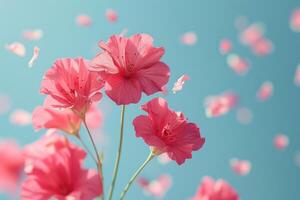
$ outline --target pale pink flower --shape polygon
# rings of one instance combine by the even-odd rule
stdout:
[[[80,14],[82,15],[78,15],[76,18],[76,24],[79,26],[84,27],[88,27],[92,25],[92,21],[91,17],[85,14]]]
[[[258,23],[254,23],[249,26],[241,32],[240,37],[241,42],[246,45],[251,46],[253,45],[264,36],[264,28],[262,24]]]
[[[25,56],[26,52],[25,46],[22,43],[18,42],[14,42],[10,44],[5,46],[7,50],[13,53],[18,56],[23,57]]]
[[[182,35],[180,39],[183,44],[191,46],[194,45],[197,41],[197,36],[195,32],[189,31],[191,32],[187,32]]]
[[[182,90],[183,89],[183,85],[184,85],[186,81],[190,79],[189,76],[184,74],[185,75],[183,75],[175,82],[173,87],[172,90],[174,94],[177,92]]]
[[[20,182],[21,177],[24,165],[24,158],[22,152],[17,144],[13,141],[6,140],[0,142],[0,190],[2,191],[11,193],[16,191],[18,183]]]
[[[104,86],[104,82],[99,78],[99,73],[95,72],[90,72],[87,68],[90,63],[82,58],[68,58],[64,59],[60,59],[56,60],[54,64],[46,73],[43,79],[40,92],[49,95],[45,102],[46,107],[70,108],[77,114],[82,118],[88,109],[91,104],[98,101],[102,98],[102,94],[100,93],[100,89]]]
[[[298,32],[300,32],[300,9],[298,8],[297,8],[293,10],[290,18],[290,27],[293,31]]]
[[[96,170],[92,170],[84,169],[82,165],[86,154],[83,150],[70,143],[66,139],[64,144],[59,138],[51,142],[52,148],[52,153],[47,153],[43,156],[33,160],[30,169],[26,170],[27,177],[22,186],[21,196],[22,200],[42,200],[54,198],[60,200],[67,200],[71,199],[78,200],[92,200],[103,193],[103,188]],[[50,148],[46,144],[46,148]],[[43,148],[36,146],[40,149]]]
[[[81,120],[79,116],[75,114],[72,110],[68,108],[64,109],[46,108],[46,107],[39,106],[33,111],[32,118],[32,122],[35,130],[37,131],[43,128],[49,129],[52,128],[58,129],[63,131],[72,135],[78,136],[81,123]]]
[[[172,178],[171,176],[167,174],[160,175],[157,179],[150,182],[146,179],[142,177],[141,176],[138,180],[138,184],[143,188],[144,192],[146,195],[155,197],[157,199],[163,199],[165,195],[171,187],[172,185]]]
[[[226,38],[222,39],[220,43],[219,50],[221,54],[225,54],[229,53],[232,49],[232,44],[231,40],[230,40]]]
[[[93,59],[90,70],[95,71],[99,71],[105,82],[105,90],[107,95],[118,105],[124,105],[132,103],[138,103],[143,92],[150,95],[163,90],[163,86],[167,84],[170,75],[169,68],[166,64],[160,61],[160,60],[164,53],[163,47],[157,48],[153,46],[153,40],[151,36],[146,34],[137,34],[128,38],[115,35],[111,37],[107,43],[100,42],[100,47],[104,50]]]
[[[137,137],[142,137],[146,144],[148,144],[152,150],[152,152],[158,155],[162,153],[168,153],[169,158],[175,161],[180,165],[184,163],[186,159],[192,158],[192,152],[198,150],[202,147],[206,140],[200,135],[200,131],[197,125],[193,123],[189,123],[183,114],[183,113],[174,111],[169,109],[167,102],[162,98],[156,98],[141,106],[143,107],[141,108],[149,114],[147,115],[141,115],[137,117],[133,120],[133,123]]]
[[[289,144],[289,140],[287,136],[283,134],[280,134],[276,135],[273,142],[275,147],[280,150],[281,150],[285,149],[288,145]]]
[[[257,92],[257,99],[261,101],[265,101],[269,99],[273,94],[273,84],[269,81],[265,81],[261,86]]]
[[[4,94],[0,94],[0,114],[2,114],[8,111],[9,111],[10,107],[11,109],[11,104],[12,104],[11,100],[9,96]]]
[[[273,45],[272,41],[269,41],[271,40],[264,38],[262,38],[257,41],[251,46],[253,53],[259,56],[263,56],[267,55],[271,53],[273,49]]]
[[[34,63],[37,59],[39,55],[40,50],[39,47],[35,46],[34,48],[33,55],[28,64],[28,67],[31,68],[32,67]]]
[[[160,163],[164,165],[165,165],[172,161],[168,155],[167,153],[162,153],[162,154],[157,157],[157,158],[159,162]]]
[[[210,96],[206,97],[204,104],[205,108],[206,116],[209,117],[218,117],[224,115],[237,105],[239,97],[235,93],[231,92],[226,92],[222,94],[217,96]]]
[[[216,181],[209,177],[204,177],[201,184],[198,189],[196,195],[192,198],[189,200],[239,200],[239,197],[237,193],[234,188],[233,188],[225,181],[221,179],[217,180]]]
[[[109,22],[116,22],[118,19],[118,15],[116,11],[112,9],[107,9],[105,14],[106,18]]]
[[[236,54],[229,54],[227,58],[227,63],[228,65],[236,74],[241,75],[245,75],[248,71],[250,67],[249,61],[247,59],[243,58]]]
[[[21,109],[17,109],[13,111],[10,116],[10,122],[13,124],[21,126],[25,126],[31,124],[31,113],[25,110]]]
[[[30,30],[26,30],[22,32],[22,35],[24,39],[29,40],[40,40],[43,36],[43,31],[39,29],[34,29]]]
[[[300,86],[300,65],[298,65],[296,69],[294,80],[294,83],[298,86]]]
[[[235,158],[230,160],[230,166],[233,171],[237,174],[243,176],[244,176],[248,175],[251,170],[252,166],[251,167],[251,162],[247,160],[243,160],[235,159]]]
[[[253,119],[253,115],[251,110],[247,108],[243,107],[241,109],[240,107],[237,111],[236,116],[238,122],[242,124],[247,124],[251,123],[252,119]]]

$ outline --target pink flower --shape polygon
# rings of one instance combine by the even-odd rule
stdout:
[[[157,179],[150,182],[146,179],[142,177],[141,176],[138,180],[138,183],[143,189],[146,195],[151,196],[152,196],[158,199],[162,199],[165,195],[172,185],[172,178],[171,176],[167,174],[160,175]]]
[[[231,40],[224,38],[226,39],[222,39],[220,43],[219,50],[221,54],[225,54],[229,53],[232,49],[232,44]]]
[[[103,87],[104,83],[99,77],[99,74],[95,72],[91,72],[87,69],[89,62],[81,58],[68,58],[56,60],[54,64],[51,69],[49,69],[45,75],[41,85],[41,93],[49,95],[45,102],[46,107],[71,108],[77,114],[82,118],[88,109],[91,103],[98,101],[103,97],[99,90]]]
[[[264,36],[264,28],[263,24],[259,23],[254,23],[249,26],[244,30],[243,31],[240,35],[240,39],[243,44],[251,46],[253,45]]]
[[[192,198],[189,200],[239,200],[239,197],[237,193],[234,188],[233,188],[225,181],[221,179],[216,181],[209,177],[204,177],[201,184],[198,189],[196,195]]]
[[[273,142],[275,147],[280,150],[281,150],[285,149],[288,145],[289,144],[289,140],[287,136],[283,134],[280,134],[276,135]]]
[[[0,144],[0,190],[7,192],[15,192],[17,185],[20,180],[24,165],[24,158],[22,152],[16,143],[12,141],[2,141]]]
[[[162,98],[156,98],[142,106],[142,109],[148,113],[148,115],[141,115],[135,118],[133,122],[137,137],[142,137],[145,142],[151,147],[152,151],[156,154],[160,154],[166,152],[171,159],[176,161],[180,165],[184,163],[187,158],[192,158],[192,151],[198,150],[202,147],[206,140],[200,135],[200,131],[196,124],[187,122],[187,120],[181,112],[177,112],[170,110],[166,101]]]
[[[252,166],[251,167],[251,162],[247,160],[231,159],[230,162],[231,169],[237,174],[241,176],[243,176],[248,175],[251,170]]]
[[[81,121],[80,117],[77,115],[70,109],[69,108],[65,109],[46,108],[46,107],[39,106],[33,111],[32,118],[32,122],[35,130],[37,131],[43,128],[49,129],[52,128],[58,129],[63,131],[72,135],[78,135],[80,127]]]
[[[69,142],[65,139],[63,144],[59,136],[52,140],[48,145],[52,144],[52,151],[49,153],[45,152],[44,156],[35,159],[30,169],[26,169],[27,177],[22,186],[21,196],[23,200],[41,200],[54,198],[60,200],[91,200],[102,194],[102,184],[97,174],[96,170],[87,170],[82,167],[84,159],[86,155],[84,151]],[[47,144],[47,142],[41,141],[36,147],[43,149],[40,145]],[[49,148],[47,145],[44,148]]]
[[[177,92],[182,90],[183,89],[183,85],[186,83],[184,82],[190,79],[189,76],[184,74],[185,75],[183,75],[175,82],[173,87],[172,90],[174,94]]]
[[[118,17],[117,12],[112,9],[107,9],[105,14],[108,21],[114,23],[112,22],[116,22],[118,19]]]
[[[257,92],[257,99],[261,101],[265,101],[269,99],[273,94],[273,84],[271,82],[267,81],[265,81],[261,86]]]
[[[107,43],[100,42],[100,46],[104,51],[97,55],[92,62],[92,66],[90,70],[95,71],[99,71],[105,82],[105,90],[107,95],[118,105],[122,105],[139,102],[140,99],[143,92],[150,95],[163,90],[163,86],[166,85],[169,79],[169,67],[164,63],[160,61],[160,60],[164,53],[164,48],[157,48],[153,47],[153,41],[152,37],[146,34],[137,34],[128,38],[115,35],[111,37]]]

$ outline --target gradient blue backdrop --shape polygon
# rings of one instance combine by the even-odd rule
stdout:
[[[156,160],[142,173],[145,177],[154,178],[163,173],[170,173],[173,177],[174,185],[164,199],[171,200],[186,200],[194,194],[203,176],[207,175],[228,180],[237,190],[243,200],[300,200],[300,168],[295,165],[294,156],[300,148],[300,140],[299,105],[300,89],[293,84],[294,73],[297,65],[300,61],[300,35],[291,31],[288,23],[291,11],[296,7],[300,6],[300,2],[295,0],[286,1],[280,0],[188,0],[184,1],[164,0],[129,0],[115,1],[93,0],[0,0],[0,93],[10,95],[13,101],[13,108],[23,108],[30,111],[43,102],[44,96],[39,94],[39,85],[43,74],[51,65],[56,58],[80,56],[92,58],[96,51],[96,43],[101,39],[106,40],[112,34],[119,33],[125,28],[129,29],[128,35],[143,32],[153,35],[156,44],[166,47],[166,54],[163,59],[171,67],[171,79],[168,85],[170,89],[175,80],[184,73],[190,75],[191,80],[184,85],[184,90],[175,95],[170,94],[166,97],[169,101],[172,108],[182,111],[193,121],[199,124],[207,142],[202,150],[193,154],[193,158],[180,167],[173,163],[162,167]],[[139,164],[144,160],[148,153],[148,147],[139,139],[135,138],[131,122],[136,115],[140,114],[139,105],[130,105],[126,112],[125,142],[120,172],[114,199],[117,199],[122,188]],[[266,24],[267,36],[275,43],[275,51],[269,57],[257,58],[246,47],[239,45],[233,21],[240,15],[247,16],[250,21],[260,21]],[[241,125],[236,120],[234,111],[223,117],[206,119],[202,102],[207,95],[220,93],[226,90],[233,90],[241,95],[241,105],[250,108],[254,114],[253,122],[249,125]],[[105,180],[110,181],[119,135],[119,108],[106,98],[102,104],[105,116],[105,123],[103,129],[109,141],[105,148]],[[218,51],[219,42],[224,36],[233,39],[234,51],[251,60],[252,68],[245,77],[238,76],[226,66],[226,58],[220,55]],[[30,127],[15,127],[8,122],[9,113],[0,116],[0,138],[16,138],[21,145],[34,141],[42,135],[43,131],[37,133]],[[239,177],[230,170],[228,161],[232,156],[250,160],[254,168],[247,177]],[[273,98],[264,103],[258,103],[255,98],[256,91],[264,80],[271,80],[274,84],[275,92]],[[21,41],[26,45],[28,52],[25,58],[20,58],[5,50],[4,45],[14,41]],[[21,37],[21,31],[29,28],[41,28],[44,32],[44,37],[38,42],[24,41]],[[284,151],[276,151],[272,145],[273,136],[281,132],[287,134],[290,139],[290,146]],[[198,34],[198,43],[194,46],[184,46],[179,41],[180,34],[192,30]],[[91,28],[81,28],[75,25],[75,17],[83,12],[91,16],[94,22]],[[114,8],[119,13],[119,21],[115,24],[107,23],[104,14],[107,8]],[[41,49],[40,57],[32,69],[28,69],[27,63],[31,56],[34,45],[38,45]],[[151,199],[144,196],[140,188],[134,185],[129,192],[127,199],[134,200]],[[144,97],[140,103],[144,103],[151,98]],[[0,194],[0,200],[11,198]],[[88,166],[94,166],[89,161]]]

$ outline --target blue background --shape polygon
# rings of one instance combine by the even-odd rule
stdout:
[[[171,79],[167,87],[171,88],[175,80],[184,73],[189,75],[191,80],[187,82],[182,91],[175,95],[170,94],[166,97],[173,109],[183,111],[190,120],[199,124],[207,142],[203,149],[193,154],[193,158],[180,167],[173,163],[163,166],[155,160],[144,170],[143,175],[152,179],[163,173],[171,173],[174,182],[173,186],[166,196],[166,200],[183,200],[193,196],[203,176],[207,175],[217,178],[224,178],[235,187],[243,200],[300,200],[300,169],[294,162],[294,156],[300,148],[300,140],[299,105],[300,89],[294,85],[293,80],[296,67],[300,60],[300,34],[292,32],[289,27],[289,18],[292,10],[300,5],[300,1],[264,0],[189,0],[184,1],[164,0],[129,0],[125,1],[83,0],[0,0],[0,93],[9,95],[12,99],[14,108],[22,108],[30,111],[43,102],[44,96],[39,94],[39,86],[44,72],[49,68],[56,58],[83,56],[90,59],[95,55],[97,42],[101,39],[106,41],[110,35],[119,33],[126,27],[129,35],[143,32],[153,35],[156,45],[165,47],[166,53],[163,59],[171,67]],[[153,97],[144,97],[139,104],[128,106],[126,114],[125,140],[120,172],[114,199],[118,197],[121,190],[137,167],[148,156],[148,149],[141,139],[135,138],[131,122],[136,115],[140,114],[139,105]],[[240,105],[250,108],[255,116],[250,125],[241,125],[236,121],[235,110],[222,117],[210,119],[206,118],[203,106],[203,100],[208,95],[221,93],[227,90],[236,91],[241,97]],[[240,15],[247,16],[250,22],[260,21],[265,24],[267,31],[266,35],[274,42],[275,50],[270,56],[259,58],[253,55],[248,48],[239,44],[234,22]],[[105,180],[110,181],[119,135],[119,108],[106,98],[101,103],[105,117],[103,129],[108,139],[105,149]],[[232,38],[234,51],[251,60],[252,67],[246,76],[240,77],[228,68],[225,57],[218,52],[219,41],[224,37]],[[0,116],[0,138],[16,138],[21,145],[34,141],[42,135],[43,131],[36,133],[31,126],[19,127],[9,124],[9,113]],[[253,167],[251,173],[245,177],[236,176],[231,170],[228,161],[233,157],[251,160]],[[274,95],[268,102],[260,103],[255,99],[256,91],[266,79],[274,83]],[[5,50],[4,45],[14,41],[21,41],[26,45],[28,53],[25,58],[20,58]],[[44,37],[39,41],[32,42],[23,40],[20,33],[27,28],[41,28],[44,32]],[[290,146],[284,151],[277,151],[272,144],[273,137],[279,133],[285,133],[290,139]],[[195,31],[199,38],[195,46],[183,46],[178,39],[186,31]],[[82,13],[90,15],[94,21],[92,27],[82,28],[75,25],[75,17]],[[149,199],[135,184],[129,192],[127,198],[133,200]],[[34,45],[38,45],[41,50],[40,56],[33,68],[29,70],[27,63],[31,56]],[[119,13],[119,21],[114,24],[107,22],[104,11],[111,7]],[[0,194],[2,200],[12,198]],[[87,166],[93,166],[89,160]]]

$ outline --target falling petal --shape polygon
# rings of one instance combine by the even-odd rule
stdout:
[[[182,35],[181,37],[181,41],[183,44],[192,46],[193,45],[197,42],[197,37],[196,33],[191,31],[192,32],[187,32]]]
[[[31,124],[31,113],[27,111],[21,109],[17,109],[13,111],[10,116],[10,122],[13,124],[21,126],[25,126]]]
[[[273,44],[270,40],[265,38],[263,38],[259,39],[254,45],[253,43],[252,49],[253,53],[259,56],[264,56],[270,54],[273,50]]]
[[[26,52],[25,46],[21,43],[17,42],[14,42],[10,44],[5,46],[7,50],[17,55],[17,56],[24,57]]]
[[[289,140],[287,136],[283,134],[280,134],[276,135],[273,142],[275,147],[280,150],[281,150],[285,149],[288,145],[289,144]]]
[[[105,14],[108,21],[111,22],[116,22],[118,20],[118,16],[116,12],[117,11],[115,11],[112,9],[107,9]]]
[[[236,114],[237,121],[242,124],[247,124],[251,123],[251,122],[253,118],[253,116],[252,111],[247,108],[239,108]]]
[[[246,160],[232,159],[231,158],[230,163],[231,169],[237,174],[243,176],[248,175],[251,170],[251,165],[250,161]]]
[[[78,15],[76,18],[76,24],[79,26],[84,27],[88,27],[92,25],[92,21],[91,17],[85,14],[80,14],[82,15]]]
[[[232,49],[232,44],[231,40],[224,38],[226,39],[223,39],[221,40],[219,50],[221,54],[225,54],[229,53]]]
[[[37,59],[39,55],[40,49],[39,48],[35,46],[34,48],[33,55],[28,64],[28,67],[31,68],[32,67],[34,63]]]
[[[263,24],[259,23],[254,23],[249,26],[244,30],[241,32],[240,37],[241,42],[246,45],[252,46],[254,44],[263,37],[264,33],[264,29]]]
[[[236,54],[229,54],[227,58],[227,63],[228,65],[236,74],[241,75],[245,75],[248,71],[250,67],[249,62],[244,58],[243,58]]]
[[[182,90],[183,89],[183,85],[186,83],[184,82],[190,79],[188,75],[183,75],[175,82],[173,87],[172,90],[174,94],[177,92]]]
[[[24,39],[29,40],[40,40],[43,36],[43,31],[39,29],[35,29],[31,30],[26,30],[22,32],[22,35]]]
[[[298,8],[294,10],[293,11],[290,18],[290,27],[293,31],[298,32],[300,32],[300,8]]]
[[[263,83],[259,89],[257,93],[257,99],[261,101],[265,101],[269,99],[272,96],[273,92],[273,84],[271,82],[267,81]]]

